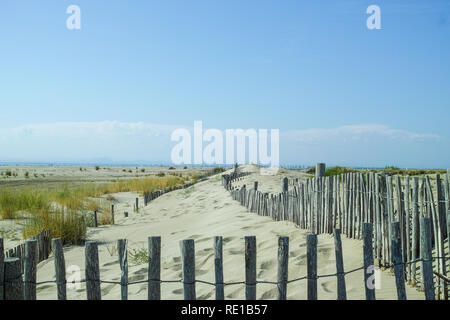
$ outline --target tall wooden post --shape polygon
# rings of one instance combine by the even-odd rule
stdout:
[[[111,207],[111,213],[110,211],[111,217],[111,224],[115,224],[114,213],[114,204],[112,204]]]
[[[180,244],[181,246],[182,269],[184,289],[184,300],[196,300],[195,279],[195,254],[194,239],[189,239],[187,240],[182,240]]]
[[[307,276],[308,280],[307,285],[307,300],[317,300],[317,234],[308,234],[307,237]]]
[[[127,249],[127,240],[125,239],[119,239],[117,243],[119,259],[120,268],[121,270],[121,299],[124,300],[128,300],[128,270]]]
[[[431,232],[431,225],[430,218],[426,218],[422,217],[420,220],[420,242],[422,258],[422,270],[424,286],[426,300],[435,300],[435,292],[433,279],[432,250],[431,239],[432,241]]]
[[[344,270],[343,257],[341,237],[341,229],[335,229],[334,232],[335,254],[336,267],[337,279],[337,300],[347,300],[346,293],[346,288]]]
[[[99,268],[98,249],[97,242],[93,241],[87,241],[85,245],[86,271],[85,269],[87,300],[101,300],[100,272]]]
[[[21,271],[21,263],[19,258],[14,257],[12,258],[6,258],[4,262],[4,300],[24,300],[24,289]]]
[[[57,294],[58,300],[66,300],[66,277],[65,260],[63,250],[62,242],[60,238],[52,239],[52,247],[54,254],[54,261],[56,278],[57,286]]]
[[[161,296],[160,272],[161,260],[161,237],[149,237],[148,240],[149,260],[148,277],[149,281],[148,288],[148,300],[160,300]]]
[[[25,254],[24,277],[25,286],[24,291],[24,300],[36,300],[36,260],[37,240],[27,240],[25,246]]]
[[[370,279],[371,275],[371,272],[375,272],[374,260],[373,258],[372,235],[372,223],[363,223],[363,242],[364,264],[364,284],[366,296],[366,300],[375,300],[375,287],[372,287],[372,284],[369,284]]]
[[[392,252],[392,259],[394,266],[394,270],[397,292],[398,300],[406,300],[405,280],[404,275],[404,262],[402,254],[401,231],[400,222],[393,222],[391,225],[391,230]]]
[[[4,273],[5,269],[4,264],[5,259],[4,252],[4,245],[3,238],[0,238],[0,300],[4,300]]]
[[[283,190],[282,188],[283,193],[287,193],[288,191],[288,178],[286,177],[284,178],[283,179]]]
[[[246,287],[245,291],[246,295],[246,300],[256,300],[256,236],[245,236],[245,275]]]
[[[289,245],[289,237],[279,237],[278,242],[278,296],[277,294],[278,300],[286,300],[287,294],[288,269]]]
[[[326,176],[325,175],[326,167],[325,163],[317,163],[316,165],[315,176],[317,178]]]
[[[223,265],[223,248],[222,246],[223,242],[223,238],[221,237],[215,237],[214,240],[214,246],[215,258],[214,262],[215,270],[216,295],[216,300],[224,300],[224,296]]]

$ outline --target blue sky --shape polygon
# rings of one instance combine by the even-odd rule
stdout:
[[[62,161],[104,158],[116,161],[170,161],[170,131],[179,126],[192,127],[195,120],[202,120],[205,127],[224,130],[228,128],[280,128],[280,163],[310,164],[321,161],[333,164],[360,166],[450,167],[450,1],[291,1],[239,0],[217,1],[205,0],[183,1],[107,1],[99,0],[43,1],[1,0],[0,5],[0,161]],[[381,8],[381,30],[368,30],[366,8],[374,3]],[[68,30],[66,9],[71,3],[81,8],[81,30]]]

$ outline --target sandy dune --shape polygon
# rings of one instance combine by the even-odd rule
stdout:
[[[88,238],[99,242],[100,273],[102,280],[120,281],[120,270],[117,253],[115,249],[117,238],[127,238],[129,251],[147,248],[147,236],[162,236],[162,262],[161,279],[166,280],[181,279],[181,267],[179,241],[188,238],[195,239],[196,259],[196,278],[214,283],[214,266],[213,237],[219,235],[224,236],[224,282],[245,281],[244,262],[244,236],[253,235],[257,237],[257,280],[277,281],[277,237],[282,235],[290,237],[289,279],[306,276],[306,239],[307,231],[298,228],[291,222],[276,222],[267,217],[263,217],[248,212],[230,197],[221,185],[220,176],[214,176],[206,181],[199,183],[188,189],[175,191],[164,195],[152,202],[138,213],[133,212],[133,205],[136,194],[130,193],[114,194],[117,199],[116,210],[116,225],[89,229]],[[318,275],[335,273],[334,243],[332,235],[319,235],[318,240]],[[363,263],[362,258],[362,242],[343,238],[343,247],[345,270],[361,267]],[[363,274],[361,270],[346,276],[348,299],[364,299]],[[381,290],[376,291],[377,299],[396,299],[394,275],[386,271],[381,273]],[[81,270],[81,278],[84,278],[84,247],[65,247],[66,267],[77,265]],[[319,278],[318,299],[336,299],[336,277]],[[182,283],[163,283],[161,289],[162,299],[183,299]],[[53,258],[38,264],[38,281],[55,280]],[[288,284],[288,299],[306,299],[306,280]],[[130,265],[129,272],[129,281],[147,280],[147,264]],[[276,299],[276,285],[259,284],[257,288],[257,299]],[[129,286],[129,299],[147,299],[147,284],[135,284]],[[245,293],[243,285],[225,286],[225,299],[245,299]],[[55,284],[38,285],[38,299],[56,299]],[[120,285],[102,284],[103,299],[120,299]],[[214,299],[214,287],[203,284],[197,284],[197,298],[202,299]],[[276,176],[269,178],[257,178],[262,186],[266,182],[268,190],[278,190],[280,178]],[[82,284],[78,289],[68,290],[68,299],[86,299],[85,288]],[[424,299],[424,294],[407,286],[407,299]],[[129,212],[129,218],[122,217],[124,210]]]

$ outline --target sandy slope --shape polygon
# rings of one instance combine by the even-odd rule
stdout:
[[[195,239],[196,255],[196,275],[198,279],[214,282],[214,266],[213,237],[221,234],[224,238],[224,274],[225,282],[244,281],[244,235],[255,235],[257,239],[257,276],[259,280],[276,281],[277,267],[277,237],[281,235],[290,236],[289,280],[306,275],[306,239],[307,231],[300,229],[290,222],[276,222],[267,217],[261,217],[247,211],[231,198],[221,185],[219,177],[212,177],[207,181],[202,182],[186,190],[179,190],[162,196],[137,213],[133,213],[133,202],[136,194],[130,193],[116,194],[116,225],[89,229],[88,234],[89,239],[99,241],[100,272],[102,280],[120,281],[120,271],[117,254],[114,250],[117,239],[124,238],[129,239],[129,251],[147,247],[147,236],[162,236],[162,279],[172,280],[181,278],[181,269],[179,241],[190,238]],[[331,235],[319,235],[318,240],[318,275],[335,273],[334,250],[334,243]],[[345,269],[348,270],[362,266],[362,242],[343,238],[343,246]],[[361,270],[346,276],[348,299],[364,299],[363,275]],[[382,272],[381,290],[376,290],[377,299],[396,299],[394,276],[388,272]],[[81,277],[84,278],[84,247],[65,247],[66,266],[77,265],[81,270]],[[319,299],[336,299],[336,277],[319,279]],[[162,299],[183,299],[182,286],[179,282],[174,284],[162,283]],[[306,280],[288,284],[288,299],[306,299]],[[38,281],[54,280],[54,271],[53,258],[38,265]],[[147,264],[130,266],[129,281],[145,280],[147,276]],[[259,284],[257,290],[258,299],[276,299],[276,287],[272,285]],[[147,284],[136,284],[129,287],[129,299],[147,299]],[[120,299],[120,285],[102,284],[102,294],[104,299]],[[225,286],[226,299],[244,299],[244,285]],[[45,284],[38,287],[38,299],[56,299],[55,285]],[[197,284],[197,298],[202,299],[214,299],[214,287],[203,284]],[[79,289],[68,290],[68,299],[85,299],[86,295],[83,284]],[[408,299],[423,299],[423,294],[408,286],[407,291]],[[280,178],[263,179],[264,182],[278,184]],[[129,211],[129,218],[123,218],[123,211]],[[269,190],[279,188],[274,184]]]

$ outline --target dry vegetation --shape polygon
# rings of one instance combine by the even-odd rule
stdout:
[[[175,175],[162,177],[150,177],[142,179],[122,180],[109,183],[85,183],[75,186],[65,185],[54,190],[46,190],[40,186],[29,186],[18,188],[1,188],[0,193],[0,218],[5,219],[25,218],[26,222],[22,231],[24,239],[31,237],[44,229],[50,230],[52,238],[61,237],[64,243],[76,243],[85,240],[86,226],[92,225],[92,211],[99,211],[99,224],[110,224],[109,206],[106,199],[98,199],[104,195],[108,195],[107,199],[111,201],[115,199],[110,194],[121,192],[127,192],[132,191],[142,193],[150,192],[157,189],[173,187],[191,181],[193,177],[186,177]]]

